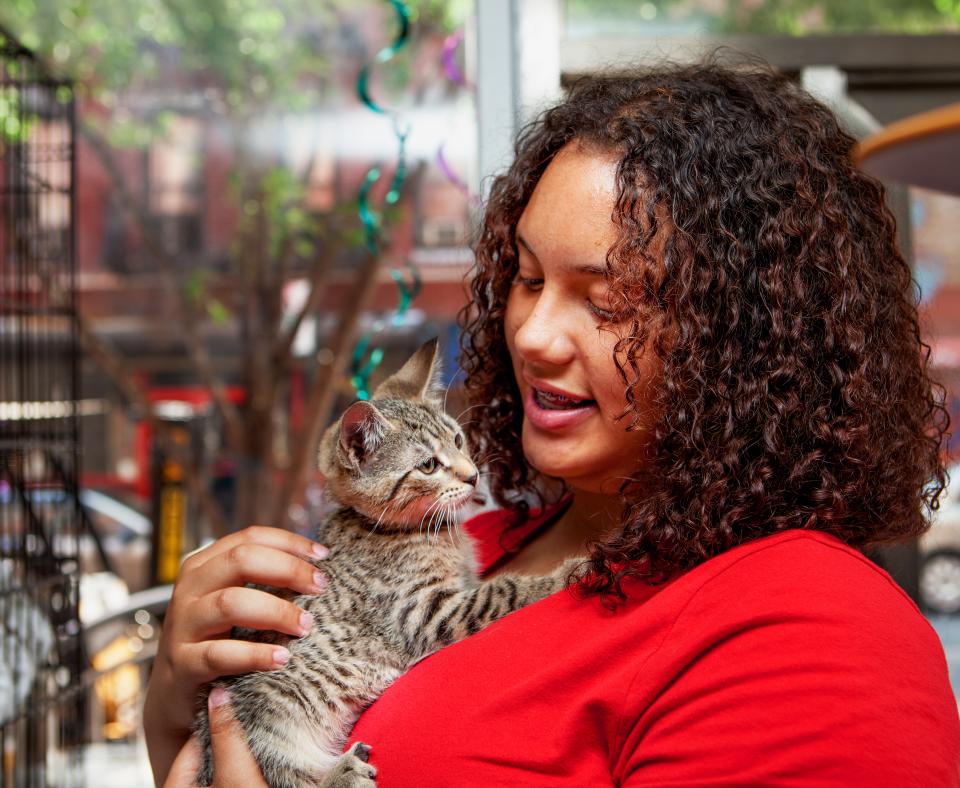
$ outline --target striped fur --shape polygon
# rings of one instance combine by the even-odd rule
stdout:
[[[298,640],[274,633],[239,631],[237,637],[284,644],[292,654],[284,668],[218,681],[230,689],[234,713],[271,788],[342,788],[372,785],[372,766],[361,776],[353,751],[341,757],[342,749],[359,714],[416,661],[475,632],[503,616],[565,587],[572,561],[546,577],[499,575],[485,582],[478,579],[471,543],[457,528],[456,513],[474,494],[478,471],[468,455],[460,426],[443,412],[435,390],[436,367],[435,348],[427,345],[377,391],[371,403],[355,403],[324,436],[319,457],[329,490],[340,506],[321,528],[320,539],[331,551],[320,567],[329,581],[323,593],[312,596],[274,590],[312,614],[315,622],[309,634]],[[196,726],[205,755],[197,784],[210,785],[212,774],[205,703],[201,703]]]

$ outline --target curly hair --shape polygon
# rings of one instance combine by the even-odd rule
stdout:
[[[618,238],[607,254],[608,277],[616,314],[614,360],[626,388],[628,429],[636,428],[642,411],[654,407],[653,451],[620,488],[623,501],[620,528],[592,545],[586,589],[614,602],[625,597],[621,582],[630,575],[656,583],[742,543],[786,529],[818,529],[858,548],[921,534],[946,483],[941,448],[948,422],[941,388],[928,374],[930,348],[921,340],[912,272],[896,246],[895,225],[880,183],[857,168],[850,156],[856,140],[842,130],[834,114],[786,77],[766,67],[730,67],[712,59],[701,64],[583,78],[572,85],[566,98],[521,131],[512,167],[494,180],[476,241],[471,301],[460,314],[462,363],[468,400],[475,406],[466,430],[474,446],[497,459],[491,465],[491,493],[519,525],[528,518],[527,495],[538,491],[538,473],[525,462],[521,445],[522,401],[509,361],[504,325],[505,303],[519,264],[514,230],[537,182],[558,151],[572,142],[618,159],[614,217]],[[654,352],[663,371],[650,403],[645,403],[638,358]]]

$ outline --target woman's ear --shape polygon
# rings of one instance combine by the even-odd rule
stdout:
[[[372,399],[387,397],[393,397],[410,400],[418,399],[436,405],[440,404],[442,395],[441,372],[441,361],[438,338],[433,338],[420,347],[399,370],[381,383],[374,392]]]

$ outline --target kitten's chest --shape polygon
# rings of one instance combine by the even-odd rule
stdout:
[[[345,528],[346,533],[336,539],[338,544],[333,548],[330,561],[324,562],[322,569],[332,571],[330,579],[350,590],[361,588],[365,594],[371,592],[388,595],[392,592],[404,593],[427,578],[434,578],[443,582],[462,582],[466,584],[476,580],[477,574],[472,542],[466,537],[460,537],[448,531],[432,536],[416,533],[377,537],[364,532],[360,537]]]
[[[474,567],[471,544],[446,535],[423,540],[412,534],[409,538],[353,541],[342,550],[334,550],[324,568],[329,588],[311,600],[310,610],[324,623],[329,622],[331,633],[340,644],[349,639],[373,648],[395,646],[402,649],[397,630],[397,620],[411,613],[410,609],[427,589],[440,588],[454,592],[478,582]]]

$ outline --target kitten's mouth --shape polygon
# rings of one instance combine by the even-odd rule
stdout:
[[[534,388],[534,398],[538,406],[546,410],[566,410],[584,407],[590,405],[595,404],[595,400],[587,399],[582,400],[574,399],[561,395]]]
[[[459,511],[463,507],[471,501],[476,494],[475,492],[466,492],[450,504],[449,508],[455,511]]]
[[[443,523],[448,524],[461,521],[462,510],[473,498],[477,494],[473,491],[459,494],[457,497],[443,500],[443,504],[438,508],[439,500],[435,499],[426,499],[431,502],[428,506],[428,511],[435,512],[436,519]]]

